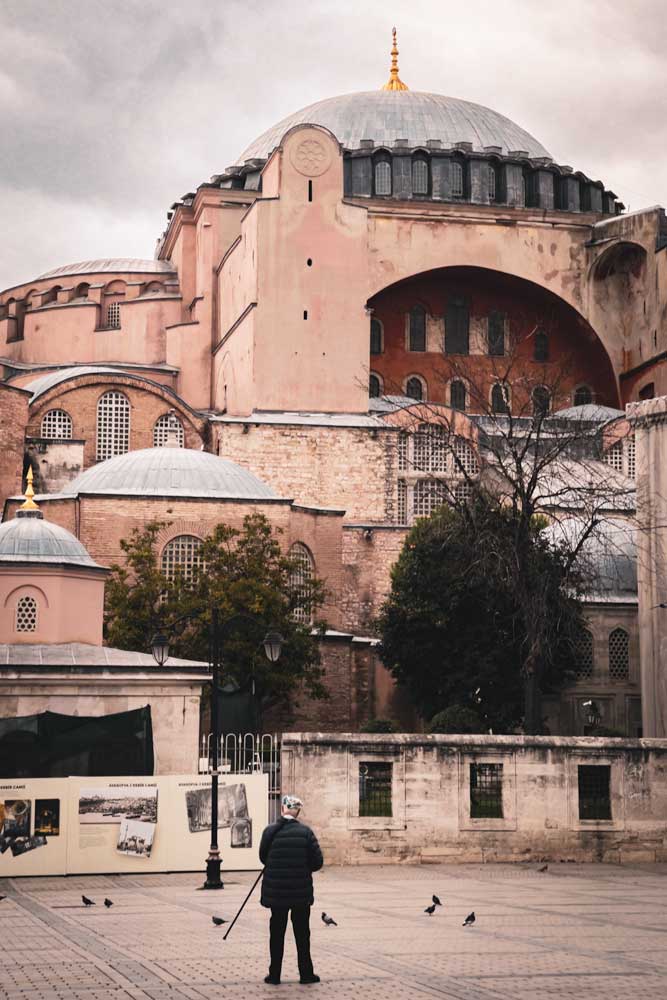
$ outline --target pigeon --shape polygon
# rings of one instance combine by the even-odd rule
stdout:
[[[441,901],[438,896],[434,894],[433,896],[432,894],[432,901],[436,906],[440,906],[442,905]]]
[[[7,896],[5,895],[0,895],[0,902],[7,898]]]
[[[433,915],[434,912],[437,904],[434,903],[428,907],[424,910],[424,912],[429,914],[429,916]]]
[[[538,872],[546,872],[548,869],[548,864],[544,864],[544,865],[539,868],[538,867]]]
[[[321,917],[322,921],[328,926],[338,926],[335,920],[329,916],[324,912],[322,912]]]
[[[104,899],[104,904],[106,908],[111,908],[109,907],[113,906],[113,901],[107,898]]]
[[[226,923],[228,921],[224,919],[216,916],[212,916],[212,921],[215,926],[220,926]]]
[[[96,905],[95,902],[84,895],[81,896],[84,906],[88,907],[92,905]]]
[[[469,926],[475,923],[475,914],[473,910],[466,918],[462,926]]]

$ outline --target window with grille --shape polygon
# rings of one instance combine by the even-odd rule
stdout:
[[[455,484],[453,492],[454,500],[457,503],[466,503],[472,496],[473,490],[471,482],[464,481]]]
[[[409,311],[409,350],[416,352],[424,352],[426,349],[426,311],[421,305],[416,305]]]
[[[627,476],[632,479],[636,479],[636,448],[634,434],[626,440],[627,472]]]
[[[202,540],[196,536],[188,535],[180,535],[169,541],[163,550],[161,560],[161,571],[171,582],[178,577],[188,582],[194,580],[204,564],[202,556]]]
[[[469,354],[469,313],[467,301],[459,297],[454,297],[448,301],[445,314],[445,353],[465,355]]]
[[[421,424],[413,436],[413,465],[415,470],[429,472],[445,472],[447,468],[448,448],[448,436],[446,428],[437,425]]]
[[[609,663],[609,676],[611,680],[624,681],[628,679],[629,675],[629,634],[621,627],[615,629],[610,633],[608,641]]]
[[[623,441],[617,441],[603,453],[603,461],[616,471],[623,472]]]
[[[537,417],[544,417],[549,413],[550,405],[550,394],[548,388],[544,386],[536,386],[532,392],[533,415]]]
[[[106,393],[99,399],[97,409],[97,443],[96,456],[98,461],[105,460],[119,454],[125,454],[129,449],[130,425],[130,404],[126,397],[118,391],[111,391]]]
[[[422,479],[415,482],[413,492],[413,513],[415,517],[427,517],[446,503],[448,498],[446,485],[438,480],[430,479]]]
[[[466,386],[461,380],[453,380],[450,385],[450,404],[452,408],[462,411],[466,411]]]
[[[72,439],[72,423],[71,418],[67,412],[61,409],[48,410],[44,416],[41,423],[41,437],[45,439]]]
[[[408,523],[408,490],[406,481],[400,478],[397,485],[397,523],[403,525]]]
[[[392,774],[393,766],[391,762],[368,761],[359,763],[359,817],[371,816],[392,817]]]
[[[454,160],[451,165],[451,193],[452,197],[464,197],[464,178],[463,167],[461,163]]]
[[[493,311],[488,318],[488,355],[499,357],[505,355],[505,316],[503,312]]]
[[[497,383],[492,387],[491,402],[493,412],[497,414],[505,414],[509,413],[509,390],[507,386],[501,383]]]
[[[173,414],[166,413],[159,417],[154,426],[153,433],[153,447],[165,447],[169,441],[170,431],[174,433],[179,447],[184,448],[184,430],[183,425],[179,419]]]
[[[106,306],[105,321],[105,327],[109,329],[120,329],[120,302],[111,302]]]
[[[398,437],[398,467],[399,471],[405,471],[408,467],[408,455],[409,437],[407,433],[403,431],[400,431]]]
[[[15,628],[16,632],[34,632],[37,628],[37,602],[32,596],[24,596],[17,601],[16,609]]]
[[[294,597],[294,607],[292,613],[293,620],[302,624],[310,624],[312,619],[311,609],[312,593],[312,585],[314,573],[313,559],[307,547],[301,543],[297,542],[292,545],[289,553],[292,564],[289,579],[290,588]]]
[[[417,400],[421,400],[425,398],[424,388],[422,381],[419,377],[413,376],[408,379],[406,385],[406,395],[411,398]]]
[[[416,159],[412,165],[412,188],[413,194],[422,195],[427,195],[429,190],[428,163],[422,159]]]
[[[379,377],[377,375],[371,374],[369,378],[369,397],[374,398],[380,397],[381,393],[381,385]]]
[[[470,818],[503,818],[502,786],[503,772],[503,765],[498,763],[478,763],[470,765]]]
[[[584,385],[577,388],[574,395],[573,406],[580,406],[592,404],[593,399],[592,392],[589,386]]]
[[[468,441],[462,438],[458,437],[454,439],[454,455],[453,470],[455,474],[462,475],[476,476],[479,472],[479,467],[477,457],[473,448]]]
[[[383,349],[382,340],[382,324],[376,319],[371,319],[370,326],[370,354],[381,354]]]
[[[579,820],[611,820],[612,816],[611,808],[610,789],[611,769],[610,765],[578,765]]]
[[[593,656],[593,637],[591,632],[587,629],[581,629],[575,640],[576,672],[578,679],[590,678],[592,676],[594,663]]]
[[[392,189],[391,166],[389,162],[381,161],[375,164],[374,174],[375,184],[375,194],[380,196],[387,195],[391,195]]]
[[[543,330],[538,330],[535,335],[534,342],[534,360],[538,362],[547,362],[549,358],[549,339],[547,334]]]

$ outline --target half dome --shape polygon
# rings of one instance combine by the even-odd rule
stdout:
[[[300,124],[315,124],[325,127],[335,135],[342,146],[348,149],[359,149],[362,140],[372,140],[375,146],[393,146],[397,139],[405,140],[410,147],[425,145],[430,140],[439,140],[444,149],[460,142],[471,143],[474,150],[480,151],[487,147],[499,147],[502,155],[512,151],[525,151],[529,157],[551,158],[547,150],[529,133],[506,117],[484,106],[455,98],[425,92],[380,90],[353,93],[319,101],[289,115],[258,137],[244,152],[237,162],[241,164],[248,159],[266,159],[289,129]]]
[[[81,542],[71,533],[61,526],[45,520],[37,513],[30,512],[32,516],[21,516],[23,512],[19,511],[13,519],[0,525],[0,562],[18,562],[70,564],[100,569]]]
[[[279,499],[273,490],[253,474],[231,461],[199,450],[166,447],[132,451],[100,463],[79,474],[67,487],[67,494],[87,494],[153,496],[173,496],[249,500],[274,500]]]

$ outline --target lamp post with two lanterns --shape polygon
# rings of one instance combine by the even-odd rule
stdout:
[[[219,717],[218,706],[220,671],[223,663],[223,640],[231,625],[243,620],[257,623],[257,618],[244,613],[237,613],[220,623],[218,608],[213,606],[210,613],[209,638],[209,660],[211,675],[211,735],[213,746],[211,759],[211,840],[206,865],[206,879],[203,889],[223,889],[224,885],[221,879],[221,860],[218,842],[218,791],[219,767]],[[284,639],[276,630],[269,630],[262,641],[266,658],[271,662],[277,662],[281,654]],[[169,639],[165,630],[154,636],[151,643],[152,654],[157,664],[161,667],[169,657]],[[187,614],[171,623],[170,629],[174,628],[177,624],[186,620],[204,620],[203,614]]]

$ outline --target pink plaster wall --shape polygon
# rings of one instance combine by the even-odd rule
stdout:
[[[0,565],[0,641],[21,644],[78,642],[102,645],[102,634],[104,591],[104,576],[97,572],[91,573],[81,569],[56,566],[36,566],[24,563],[15,567]],[[31,596],[37,601],[37,629],[31,632],[16,632],[16,604],[22,596]]]

